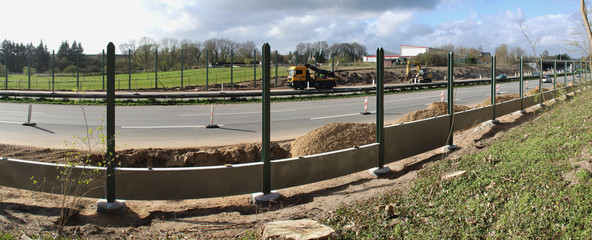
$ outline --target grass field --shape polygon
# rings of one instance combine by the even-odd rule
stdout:
[[[539,118],[513,129],[483,151],[455,159],[444,159],[418,172],[418,179],[404,192],[387,192],[356,204],[339,208],[325,221],[339,232],[343,239],[542,239],[586,239],[592,236],[592,175],[590,166],[592,147],[592,133],[591,129],[592,109],[588,106],[592,99],[591,90],[585,90],[571,101],[555,104],[550,111],[541,113]],[[467,171],[465,175],[449,180],[441,180],[444,174],[461,170]],[[393,205],[393,212],[377,211],[378,206]]]
[[[232,80],[231,77],[231,68],[211,68],[206,72],[205,68],[200,69],[186,70],[183,73],[183,86],[205,86],[207,81],[208,85],[219,84],[223,84],[230,89],[231,80],[233,83],[253,81],[254,77],[254,69],[249,67],[236,67],[232,69]],[[54,90],[71,90],[76,88],[78,82],[79,89],[92,90],[103,90],[103,78],[100,74],[93,76],[87,76],[79,75],[78,80],[75,73],[69,76],[55,76],[54,81]],[[146,72],[144,73],[131,73],[131,81],[129,74],[116,74],[116,90],[155,89],[155,81],[156,77],[154,72]],[[181,71],[169,71],[165,72],[158,72],[158,88],[174,88],[181,87]],[[39,75],[31,75],[30,85],[30,89],[37,90],[52,90],[52,79],[51,74]],[[27,75],[19,74],[10,74],[8,77],[8,89],[29,89],[29,79]],[[278,67],[277,72],[280,79],[286,77],[288,67]],[[0,89],[6,89],[5,77],[0,77]],[[256,79],[261,79],[261,66],[256,69]],[[275,79],[275,72],[276,68],[272,66],[271,73],[271,78]]]

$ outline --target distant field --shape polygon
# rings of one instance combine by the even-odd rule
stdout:
[[[210,68],[208,78],[206,78],[206,68],[199,69],[187,70],[183,71],[183,86],[205,86],[207,81],[209,85],[218,84],[224,84],[227,88],[231,82],[237,83],[254,80],[254,68],[246,67],[233,68],[233,77],[231,81],[231,68],[226,68]],[[128,74],[116,74],[116,89],[120,90],[135,89],[155,89],[155,72],[145,72],[143,73],[131,73],[131,82]],[[165,72],[158,72],[158,88],[176,88],[181,86],[181,71],[169,71]],[[81,74],[78,79],[80,89],[91,90],[103,90],[103,76],[99,75],[89,76]],[[38,74],[31,76],[31,85],[30,89],[39,90],[52,90],[52,79],[51,74]],[[77,81],[76,74],[65,76],[63,74],[54,77],[55,90],[71,90],[76,88]],[[19,74],[10,74],[8,77],[8,89],[28,89],[29,80],[27,75]],[[277,72],[280,79],[286,77],[288,67],[278,67]],[[5,77],[0,77],[0,89],[6,89]],[[256,73],[256,79],[261,79],[261,69],[259,66]],[[271,78],[275,79],[275,72],[276,68],[272,66],[271,73]]]

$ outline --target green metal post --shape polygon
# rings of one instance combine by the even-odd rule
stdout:
[[[257,58],[256,50],[254,50],[253,59],[253,68],[254,72],[253,87],[256,88],[256,56]]]
[[[104,92],[105,88],[105,51],[103,48],[102,55],[102,71],[101,69],[102,73],[102,89]]]
[[[543,87],[542,81],[543,69],[543,61],[541,58],[539,68],[540,75],[539,73],[539,91],[540,97],[539,97],[541,105],[543,101],[542,97]]]
[[[5,63],[4,61],[5,65],[5,89],[8,89],[8,51],[5,51]]]
[[[107,119],[107,159],[106,182],[106,198],[108,203],[112,203],[115,202],[115,169],[114,171],[115,163],[115,48],[114,44],[110,42],[107,47],[107,109],[106,113]]]
[[[155,49],[155,89],[158,89],[158,49]]]
[[[450,117],[449,124],[449,136],[447,145],[451,147],[452,146],[454,146],[453,142],[454,120],[454,57],[453,52],[449,52],[448,57],[448,76],[447,74],[448,81],[448,85],[447,89],[448,103],[447,105],[448,109],[448,113]]]
[[[131,49],[128,49],[128,90],[131,90],[131,68],[132,70],[131,63]]]
[[[567,66],[567,61],[564,61],[564,87],[567,87],[567,73],[568,75]]]
[[[231,53],[231,62],[230,71],[231,89],[233,89],[233,70],[234,66],[233,61],[234,53],[232,48]]]
[[[493,113],[492,117],[492,121],[496,121],[496,78],[495,80],[496,72],[496,57],[494,54],[491,58],[491,98],[492,112]]]
[[[206,90],[209,90],[209,49],[206,49]]]
[[[55,50],[52,50],[52,93],[55,92]]]
[[[185,79],[183,79],[184,71],[183,73],[184,69],[184,49],[181,49],[181,90],[185,89],[184,88],[183,80]]]
[[[376,106],[376,141],[379,145],[378,169],[384,168],[384,153],[385,149],[384,140],[384,49],[380,47],[377,51],[377,69],[376,76],[377,74]]]
[[[270,151],[270,71],[270,47],[268,43],[265,43],[262,47],[262,108],[262,139],[261,160],[263,163],[263,194],[271,194],[271,174]]]
[[[333,54],[332,56],[332,70],[334,73],[335,69],[335,58]]]
[[[276,49],[275,54],[275,86],[277,89],[278,81],[278,52]]]
[[[524,111],[523,96],[524,96],[523,89],[523,72],[524,60],[522,56],[520,59],[520,69],[519,86],[519,92],[521,108],[520,107],[521,111]]]
[[[77,90],[80,90],[79,83],[79,54],[76,54],[76,78],[77,86]]]
[[[582,71],[583,69],[582,70],[583,66],[582,68],[583,63],[580,61],[579,65],[580,73],[579,83],[581,83],[583,77],[584,78],[586,77],[586,73]]]
[[[28,49],[28,71],[27,69],[28,73],[28,88],[30,91],[31,87],[31,79],[30,75],[31,77],[30,70],[30,46]]]
[[[556,89],[557,72],[557,60],[554,60],[554,72],[553,85],[553,89]]]
[[[572,61],[572,86],[575,82],[576,68],[575,61]]]

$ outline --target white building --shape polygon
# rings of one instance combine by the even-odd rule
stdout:
[[[400,45],[400,52],[401,57],[409,58],[410,57],[414,57],[422,53],[425,53],[429,51],[431,49],[428,47],[415,46],[405,45]]]
[[[440,49],[418,46],[404,45],[400,45],[400,55],[385,55],[385,63],[389,62],[392,64],[402,63],[406,62],[408,58],[414,57],[422,53],[433,51],[441,51]],[[364,56],[363,59],[364,62],[376,62],[376,55],[372,55],[368,56]]]
[[[376,62],[376,55],[372,55],[368,56],[364,56],[363,58],[363,62]],[[384,55],[385,61],[393,61],[398,59],[401,57],[398,55]]]

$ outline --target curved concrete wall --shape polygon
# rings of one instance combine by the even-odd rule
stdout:
[[[239,164],[228,167],[222,166],[179,168],[116,168],[116,195],[118,199],[137,200],[167,200],[218,197],[258,192],[262,191],[262,162]],[[338,177],[368,169],[378,165],[378,143],[298,158],[275,160],[271,162],[271,181],[273,190],[306,184]],[[449,124],[450,115],[432,118],[385,127],[385,162],[389,163],[444,146],[450,133]],[[0,160],[0,185],[22,189],[47,192],[60,194],[59,185],[56,181],[56,176],[67,167],[63,165],[12,159]],[[68,194],[97,198],[104,198],[104,168],[88,167],[73,167],[71,180],[81,175],[86,178],[92,177],[93,181],[85,185],[81,191]],[[488,120],[492,119],[493,107],[488,106],[454,114],[455,129],[463,129]],[[496,105],[496,115],[499,116],[520,110],[520,98]],[[533,95],[522,100],[525,108],[537,104],[539,100]],[[544,99],[550,99],[555,92],[544,92]],[[45,183],[43,184],[33,184],[33,179]],[[572,86],[562,90],[572,91]]]

